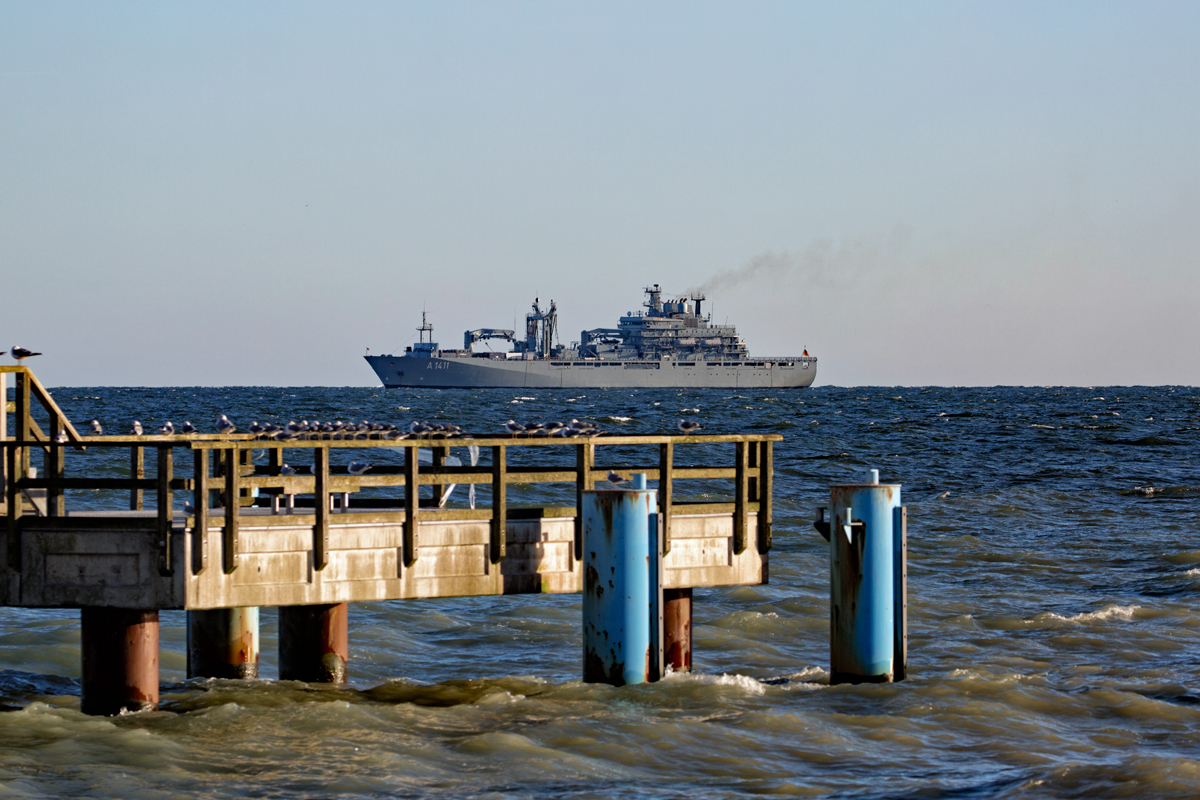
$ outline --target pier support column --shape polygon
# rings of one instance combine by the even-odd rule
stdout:
[[[867,483],[831,486],[831,519],[827,527],[830,543],[831,606],[831,683],[889,682],[905,678],[907,653],[906,596],[906,539],[904,509],[900,506],[901,486],[897,484],[879,484],[878,470],[871,470]]]
[[[281,680],[297,680],[311,682],[342,683],[347,680],[348,644],[348,603],[327,605],[289,606],[279,608],[279,676]]]
[[[188,678],[201,677],[243,679],[257,678],[259,659],[259,615],[257,607],[187,611]]]
[[[692,652],[693,590],[689,588],[663,590],[663,643],[665,667],[677,672],[690,672],[692,667]]]
[[[94,715],[114,715],[122,712],[155,709],[159,699],[159,612],[102,607],[84,607],[81,612],[82,666],[82,712]]]
[[[662,673],[662,651],[659,610],[661,606],[661,548],[659,542],[655,493],[645,489],[645,474],[634,474],[632,490],[583,491],[582,496],[583,532],[583,681],[619,686],[657,680]]]

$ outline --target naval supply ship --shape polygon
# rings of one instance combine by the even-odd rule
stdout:
[[[514,330],[485,328],[465,332],[463,349],[442,349],[433,339],[433,328],[423,313],[418,342],[405,348],[403,355],[370,355],[364,356],[385,387],[476,388],[506,387],[511,388],[800,388],[813,384],[818,361],[805,350],[802,356],[752,358],[733,325],[716,325],[701,310],[706,296],[694,293],[684,298],[664,301],[662,288],[657,284],[643,289],[647,297],[642,312],[629,312],[620,318],[617,327],[586,330],[568,346],[556,344],[558,329],[556,304],[552,301],[544,312],[537,299],[526,317],[525,338],[518,339]],[[508,341],[513,346],[507,351],[473,352],[474,344],[492,340]]]

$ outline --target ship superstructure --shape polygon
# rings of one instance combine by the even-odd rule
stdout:
[[[527,315],[523,339],[510,329],[481,328],[465,332],[463,349],[440,349],[432,339],[432,327],[423,315],[418,341],[401,355],[365,356],[386,388],[409,386],[481,388],[492,387],[805,387],[815,379],[817,359],[809,355],[752,359],[733,325],[715,325],[701,310],[706,298],[701,293],[664,301],[660,285],[645,287],[644,311],[628,312],[619,318],[617,327],[585,330],[568,347],[557,342],[558,325],[556,304],[552,301],[544,311],[538,298]],[[474,344],[497,339],[511,342],[511,351],[473,352]]]

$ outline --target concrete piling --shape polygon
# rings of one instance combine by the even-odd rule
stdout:
[[[587,682],[601,682],[619,686],[656,680],[662,673],[661,598],[661,544],[658,533],[655,492],[646,490],[645,474],[634,475],[632,490],[591,490],[583,492],[583,679]]]
[[[159,611],[84,606],[81,611],[82,677],[82,712],[94,715],[113,715],[156,708],[159,698]]]
[[[279,607],[279,679],[311,682],[342,683],[347,680],[348,646],[348,603],[300,606]]]
[[[244,679],[257,678],[259,673],[259,609],[254,607],[187,611],[187,639],[188,657],[187,674],[189,678],[202,677]]]
[[[826,525],[830,546],[831,604],[831,683],[888,682],[904,678],[906,670],[906,642],[904,509],[900,506],[901,488],[899,484],[879,484],[878,470],[871,470],[867,483],[831,486],[831,518]]]

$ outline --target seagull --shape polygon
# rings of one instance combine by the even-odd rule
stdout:
[[[139,436],[143,435],[143,427],[141,421],[135,420],[131,425],[129,431],[129,435]]]
[[[301,432],[305,429],[293,420],[290,420],[284,427],[284,429],[287,433],[296,434]]]
[[[612,469],[607,475],[607,480],[615,487],[627,482],[627,479],[625,478],[619,473]]]
[[[19,362],[20,362],[29,357],[41,355],[39,352],[33,352],[25,348],[18,346],[13,346],[11,350],[11,355]]]
[[[184,434],[193,434],[199,432],[197,428],[189,421],[186,421],[182,424],[181,431]]]
[[[347,468],[348,472],[353,475],[360,475],[366,472],[372,465],[366,462],[361,462],[351,461]]]
[[[219,434],[226,435],[236,432],[236,428],[226,414],[221,414],[218,419],[216,426]]]
[[[249,432],[256,435],[265,432],[265,427],[261,425],[256,421],[253,421],[248,428]]]
[[[542,430],[544,426],[542,423],[535,423],[529,423],[524,426],[526,432],[531,434]]]
[[[577,433],[584,433],[592,430],[598,427],[593,423],[572,419],[568,427]]]
[[[55,437],[55,441],[60,444],[64,444],[68,442],[69,436],[65,429],[59,432]]]
[[[195,514],[195,506],[190,501],[185,501],[183,505],[183,511],[185,515],[191,516]]]
[[[166,435],[172,435],[175,433],[175,429],[173,423],[168,420],[159,429],[161,434]]]
[[[701,430],[702,428],[701,424],[697,422],[681,419],[678,424],[679,430],[686,435],[695,433]]]
[[[281,430],[273,434],[273,438],[278,441],[293,440],[297,438],[297,434],[293,432],[285,430]]]
[[[557,421],[555,422],[545,423],[544,429],[549,436],[553,436],[563,431],[566,427],[563,422]]]
[[[281,466],[279,475],[287,476],[294,475],[297,471],[286,463]]]
[[[525,433],[527,427],[510,419],[505,425],[508,432],[515,435],[519,435]]]
[[[91,435],[103,435],[103,430],[101,425],[97,419],[93,419],[90,424],[89,433]]]

